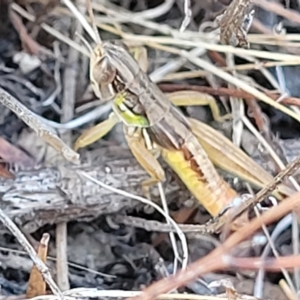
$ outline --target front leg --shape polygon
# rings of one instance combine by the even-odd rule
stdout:
[[[95,142],[104,136],[110,131],[111,131],[114,126],[119,122],[119,120],[115,114],[111,113],[108,119],[107,119],[95,126],[90,128],[84,132],[83,133],[76,141],[74,146],[74,150],[76,151],[80,148],[83,148]]]
[[[154,154],[153,155],[154,151],[151,151],[147,148],[144,137],[142,135],[142,129],[134,127],[128,127],[124,125],[124,133],[129,147],[132,153],[141,166],[144,168],[151,178],[143,182],[142,181],[142,186],[143,194],[150,200],[150,195],[149,191],[149,187],[160,182],[165,181],[165,174],[163,169]]]
[[[231,118],[231,114],[228,114],[221,116],[219,108],[215,99],[210,95],[194,91],[179,91],[175,92],[166,94],[169,99],[174,105],[179,106],[188,106],[197,105],[201,106],[205,105],[209,105],[214,119],[215,121],[222,122],[226,120]]]

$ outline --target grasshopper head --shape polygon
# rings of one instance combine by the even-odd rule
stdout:
[[[109,90],[111,85],[115,78],[116,74],[116,70],[110,61],[108,56],[106,55],[102,45],[97,45],[91,53],[90,62],[90,78],[94,92],[99,98],[103,98],[104,89]]]

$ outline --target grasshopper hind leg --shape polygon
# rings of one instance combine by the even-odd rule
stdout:
[[[158,161],[156,157],[155,151],[150,151],[147,147],[144,139],[142,135],[141,129],[137,128],[130,127],[124,126],[124,131],[126,140],[131,151],[134,156],[139,163],[143,168],[150,176],[150,178],[142,182],[142,192],[146,198],[150,199],[150,194],[149,190],[152,185],[165,181],[165,174],[163,169]]]
[[[128,51],[134,58],[137,62],[143,72],[147,73],[148,67],[148,55],[147,50],[145,47],[141,46],[136,46],[130,45],[126,43],[123,43],[123,44]]]
[[[222,116],[221,115],[218,105],[215,99],[210,95],[202,93],[195,91],[176,91],[178,92],[168,93],[167,95],[169,99],[174,105],[179,106],[187,106],[198,105],[200,106],[207,105],[211,108],[212,115],[215,121],[222,122],[224,121],[232,118],[231,114],[226,114]]]
[[[138,63],[143,72],[145,72],[146,73],[148,69],[148,58],[147,51],[145,47],[132,47],[130,50],[130,52],[132,52],[134,57]]]

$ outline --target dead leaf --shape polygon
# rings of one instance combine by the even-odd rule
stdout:
[[[27,289],[26,294],[26,298],[32,298],[38,296],[45,295],[46,293],[46,283],[41,273],[37,268],[35,265],[34,265],[31,271]],[[38,257],[39,257],[45,264],[47,260],[48,246],[50,236],[48,233],[44,233],[41,240],[40,241],[37,252]]]
[[[15,178],[13,174],[8,170],[5,162],[0,162],[0,177],[2,177],[6,179],[13,179]]]
[[[0,155],[3,159],[5,162],[18,165],[24,167],[28,168],[30,167],[34,167],[35,163],[34,159],[30,157],[24,152],[18,148],[14,146],[1,137],[0,138]]]

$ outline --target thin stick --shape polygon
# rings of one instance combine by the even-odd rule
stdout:
[[[176,232],[176,229],[169,223],[164,223],[157,221],[151,220],[147,220],[142,218],[122,215],[117,215],[113,217],[113,221],[119,224],[122,224],[132,226],[137,228],[141,228],[147,231],[151,231],[164,232],[168,233],[171,232]],[[189,235],[193,236],[196,234],[201,234],[203,235],[207,233],[207,228],[205,225],[183,224],[178,224],[179,228],[187,235]]]
[[[31,128],[35,131],[38,136],[40,137],[62,155],[66,159],[72,163],[79,164],[79,154],[74,151],[66,144],[54,133],[52,128],[48,127],[38,118],[29,110],[15,98],[0,87],[0,103],[11,110],[13,112],[24,122]]]

